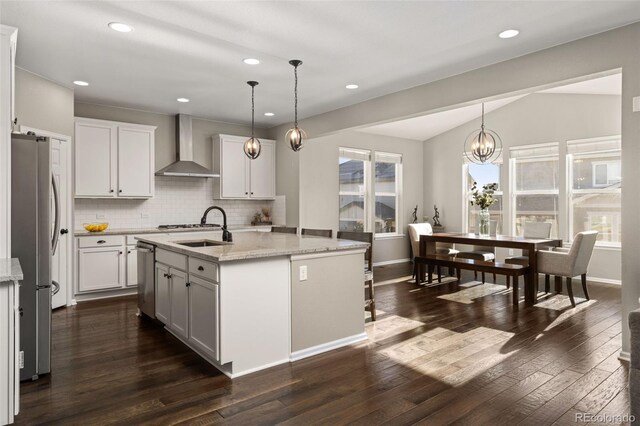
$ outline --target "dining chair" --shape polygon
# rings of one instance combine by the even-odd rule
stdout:
[[[457,258],[477,260],[495,262],[496,257],[495,254],[495,248],[489,248],[486,246],[473,246],[472,250],[459,252],[456,256]],[[497,229],[497,221],[493,220],[490,223],[490,235],[495,237]],[[485,272],[482,272],[481,275],[483,285],[485,282]],[[474,279],[478,280],[477,279],[477,271],[474,271]],[[494,284],[496,280],[496,275],[494,272],[493,277]]]
[[[301,233],[302,235],[313,236],[323,237],[328,238],[332,238],[334,232],[330,229],[316,229],[302,228]]]
[[[550,238],[552,223],[548,222],[525,222],[523,225],[523,238],[540,239],[546,239]],[[523,266],[528,266],[529,260],[528,254],[524,250],[521,256],[515,256],[506,258],[505,263],[522,265]],[[507,275],[507,288],[510,288],[510,277]]]
[[[274,233],[281,233],[297,235],[297,227],[276,226],[272,226],[271,228],[271,232]]]
[[[368,310],[371,314],[371,320],[376,322],[376,313],[375,302],[373,268],[373,259],[372,252],[374,235],[370,232],[338,231],[337,236],[338,239],[343,239],[370,243],[365,253],[365,262],[364,266],[365,274],[365,310]]]
[[[566,282],[567,292],[569,296],[572,306],[575,307],[575,303],[572,286],[572,278],[579,275],[581,276],[582,287],[586,300],[590,300],[587,288],[586,275],[588,267],[598,235],[598,231],[587,231],[576,234],[570,249],[567,251],[552,250],[548,251],[537,251],[538,272],[545,274],[545,291],[549,293],[549,276],[553,275],[557,278],[565,277]]]
[[[420,237],[422,235],[429,235],[433,234],[433,229],[430,223],[426,222],[422,223],[408,224],[408,230],[412,251],[413,257],[419,255]],[[436,254],[445,255],[453,257],[459,252],[451,246],[443,245],[437,245]],[[418,283],[417,270],[417,265],[414,261],[413,275]],[[441,270],[439,265],[437,271],[439,282],[441,279]]]

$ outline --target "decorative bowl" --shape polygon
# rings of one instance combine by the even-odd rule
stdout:
[[[88,232],[100,232],[105,231],[108,227],[109,223],[84,223],[83,226]]]

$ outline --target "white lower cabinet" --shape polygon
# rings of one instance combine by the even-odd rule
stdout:
[[[200,351],[206,355],[217,361],[219,360],[218,343],[218,338],[219,322],[218,324],[219,289],[218,285],[191,275],[190,279],[189,296],[189,342]]]
[[[156,298],[155,302],[156,312],[156,318],[166,325],[170,325],[171,307],[171,293],[169,275],[169,267],[160,263],[156,263],[155,268]]]
[[[189,321],[189,284],[187,280],[187,273],[171,268],[169,269],[170,288],[170,304],[171,308],[170,329],[180,337],[188,339],[189,333],[189,329],[188,325]]]
[[[126,265],[126,287],[133,287],[138,285],[137,257],[137,250],[135,245],[131,246],[127,246]]]
[[[121,246],[113,247],[83,248],[78,250],[78,288],[79,292],[122,288],[124,281],[123,265],[124,267],[123,250]]]

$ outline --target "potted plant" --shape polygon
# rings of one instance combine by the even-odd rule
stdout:
[[[490,218],[489,207],[494,204],[497,200],[494,194],[498,187],[497,183],[484,184],[481,191],[477,188],[477,183],[473,181],[473,185],[471,189],[472,193],[472,199],[470,200],[471,206],[476,205],[481,209],[478,215],[478,234],[481,236],[490,236]]]

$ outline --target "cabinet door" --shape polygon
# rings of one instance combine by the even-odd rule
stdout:
[[[127,246],[126,267],[126,286],[129,287],[138,285],[137,260],[137,250],[135,246]]]
[[[116,160],[117,126],[107,123],[77,121],[75,125],[75,191],[76,197],[115,197],[117,167]]]
[[[118,129],[118,196],[123,197],[153,197],[153,186],[155,161],[154,154],[154,136],[153,131],[131,128],[120,126]]]
[[[171,268],[169,273],[171,282],[170,290],[171,296],[171,306],[170,329],[179,336],[185,339],[188,339],[188,298],[189,288],[187,284],[187,273]]]
[[[221,141],[221,165],[220,169],[221,177],[221,198],[248,198],[249,194],[248,183],[248,176],[249,172],[247,163],[248,159],[244,153],[244,139],[237,137],[232,138],[223,138]]]
[[[196,277],[190,276],[189,299],[189,342],[214,360],[219,361],[218,347],[219,325],[218,319],[219,311],[219,288],[217,284]]]
[[[250,165],[250,197],[262,199],[275,198],[275,141],[263,140],[260,156],[254,160],[248,160]]]
[[[170,279],[168,278],[169,272],[169,267],[160,263],[156,263],[155,270],[155,296],[156,318],[166,325],[170,325],[171,309],[171,290]]]
[[[122,288],[124,279],[123,268],[124,263],[122,247],[117,247],[91,248],[78,249],[78,288],[79,292]]]

